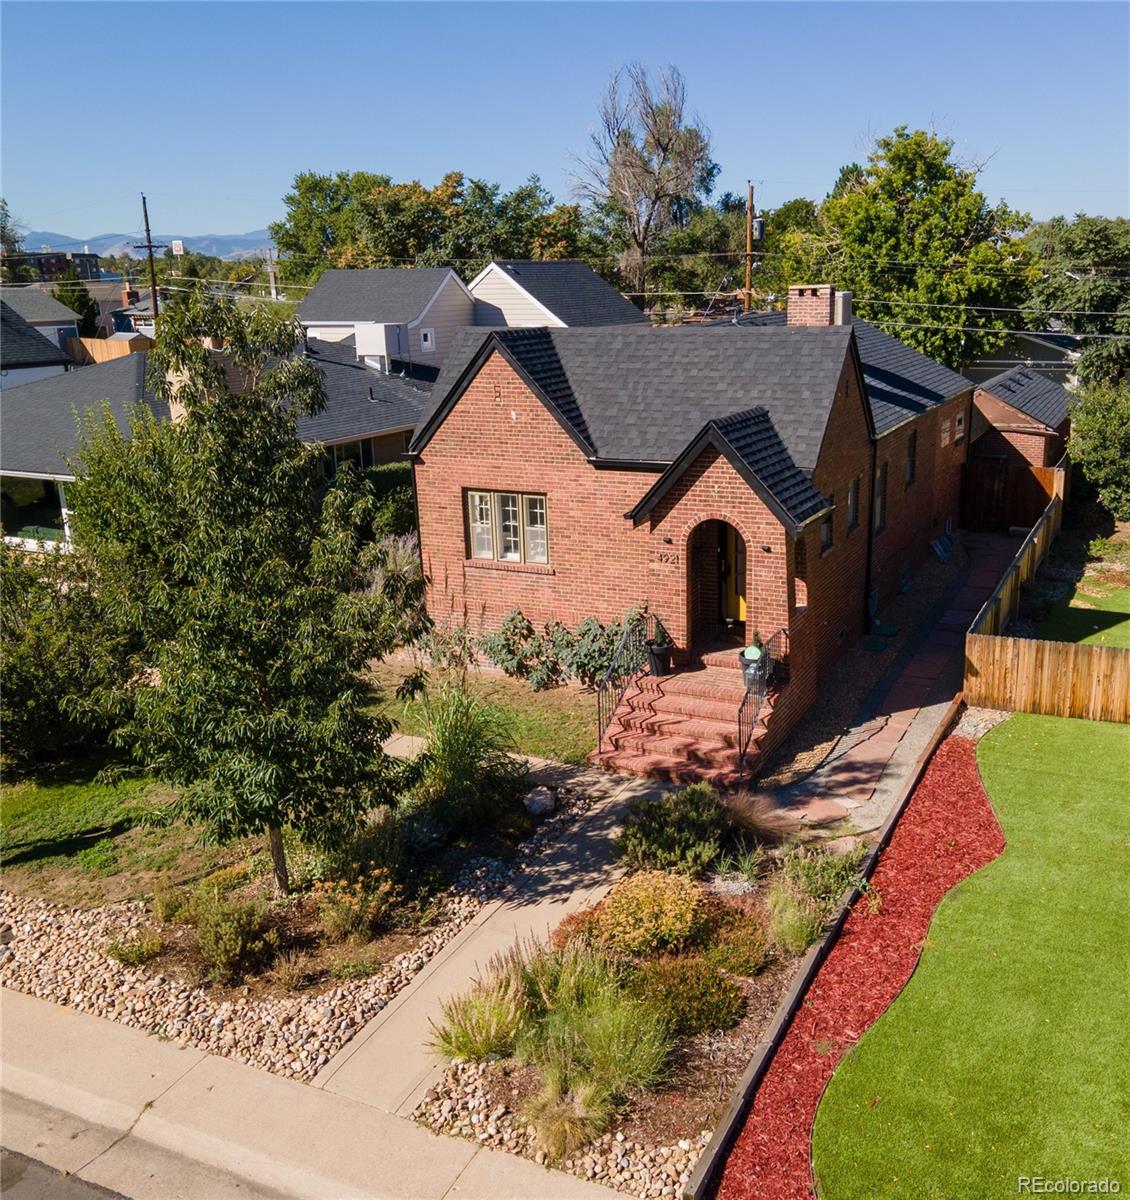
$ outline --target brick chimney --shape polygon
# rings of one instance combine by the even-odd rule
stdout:
[[[130,283],[127,281],[122,284],[121,299],[122,307],[128,307],[138,301],[139,297],[139,293],[133,289]]]
[[[792,326],[812,326],[825,327],[835,324],[835,288],[827,284],[790,286],[788,293],[787,312],[787,325]]]

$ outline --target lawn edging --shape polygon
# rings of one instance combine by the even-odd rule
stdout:
[[[683,1200],[704,1200],[717,1179],[747,1114],[749,1106],[811,985],[839,936],[854,904],[864,893],[858,883],[845,891],[836,915],[821,940],[810,948],[799,965],[791,985],[782,1000],[766,1035],[735,1087],[728,1104],[681,1193]],[[881,828],[878,839],[864,860],[860,870],[861,883],[869,880],[932,756],[952,725],[964,701],[963,693],[958,692],[912,766],[895,806]]]

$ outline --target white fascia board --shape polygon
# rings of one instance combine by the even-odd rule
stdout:
[[[492,262],[473,280],[471,286],[472,290],[491,270],[497,270],[505,280],[516,288],[525,297],[538,308],[545,313],[548,319],[547,324],[556,327],[567,327],[563,321],[527,290],[521,286],[519,282],[496,263]]]

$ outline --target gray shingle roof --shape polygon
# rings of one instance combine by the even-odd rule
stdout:
[[[0,394],[0,471],[46,475],[62,479],[72,476],[68,459],[78,448],[80,420],[107,402],[119,429],[128,430],[128,409],[142,401],[159,417],[168,417],[167,405],[150,395],[144,382],[148,355],[140,352],[57,376],[5,389]]]
[[[77,322],[78,318],[77,314],[50,294],[35,287],[2,287],[0,291],[0,298],[28,323],[42,322],[60,324],[67,322]]]
[[[377,268],[373,269],[335,269],[326,271],[299,307],[296,315],[303,323],[369,321],[386,324],[407,323],[418,317],[447,276],[456,277],[450,268]]]
[[[68,364],[72,361],[56,344],[31,325],[4,301],[0,301],[0,369]]]
[[[587,264],[579,260],[494,260],[498,267],[569,327],[582,327],[616,324],[650,324],[647,316],[603,279]]]
[[[969,380],[908,346],[862,319],[853,322],[868,397],[877,434],[881,435],[919,414],[974,386]],[[744,315],[740,320],[740,325],[759,327],[785,327],[787,319],[783,311]]]
[[[827,506],[808,478],[815,468],[836,389],[853,340],[850,327],[757,329],[724,325],[663,328],[631,326],[578,329],[466,329],[455,339],[433,392],[433,401],[418,427],[409,450],[420,453],[456,399],[478,356],[496,345],[528,376],[585,454],[596,461],[674,464],[655,485],[656,490],[709,440],[772,496],[782,518],[800,524]]]
[[[352,337],[339,342],[328,342],[317,339],[307,339],[308,356],[322,368],[328,402],[323,412],[311,417],[299,417],[298,435],[306,442],[328,442],[368,437],[395,430],[413,427],[430,401],[431,385],[421,380],[402,380],[394,376],[380,374],[356,359],[354,341]]]
[[[1067,418],[1074,400],[1073,395],[1055,381],[1045,377],[1026,367],[1016,367],[977,385],[1005,403],[1053,429],[1057,429]]]

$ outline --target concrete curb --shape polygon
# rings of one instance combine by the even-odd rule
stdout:
[[[791,986],[781,1002],[769,1028],[735,1087],[728,1105],[681,1193],[683,1200],[705,1200],[719,1177],[729,1151],[741,1128],[749,1106],[812,983],[839,936],[853,905],[863,893],[862,887],[852,886],[843,896],[836,916],[821,941],[809,949],[799,966]],[[881,829],[878,840],[862,864],[861,875],[864,882],[869,880],[933,754],[951,727],[963,701],[963,695],[958,692],[910,771],[898,801]]]

